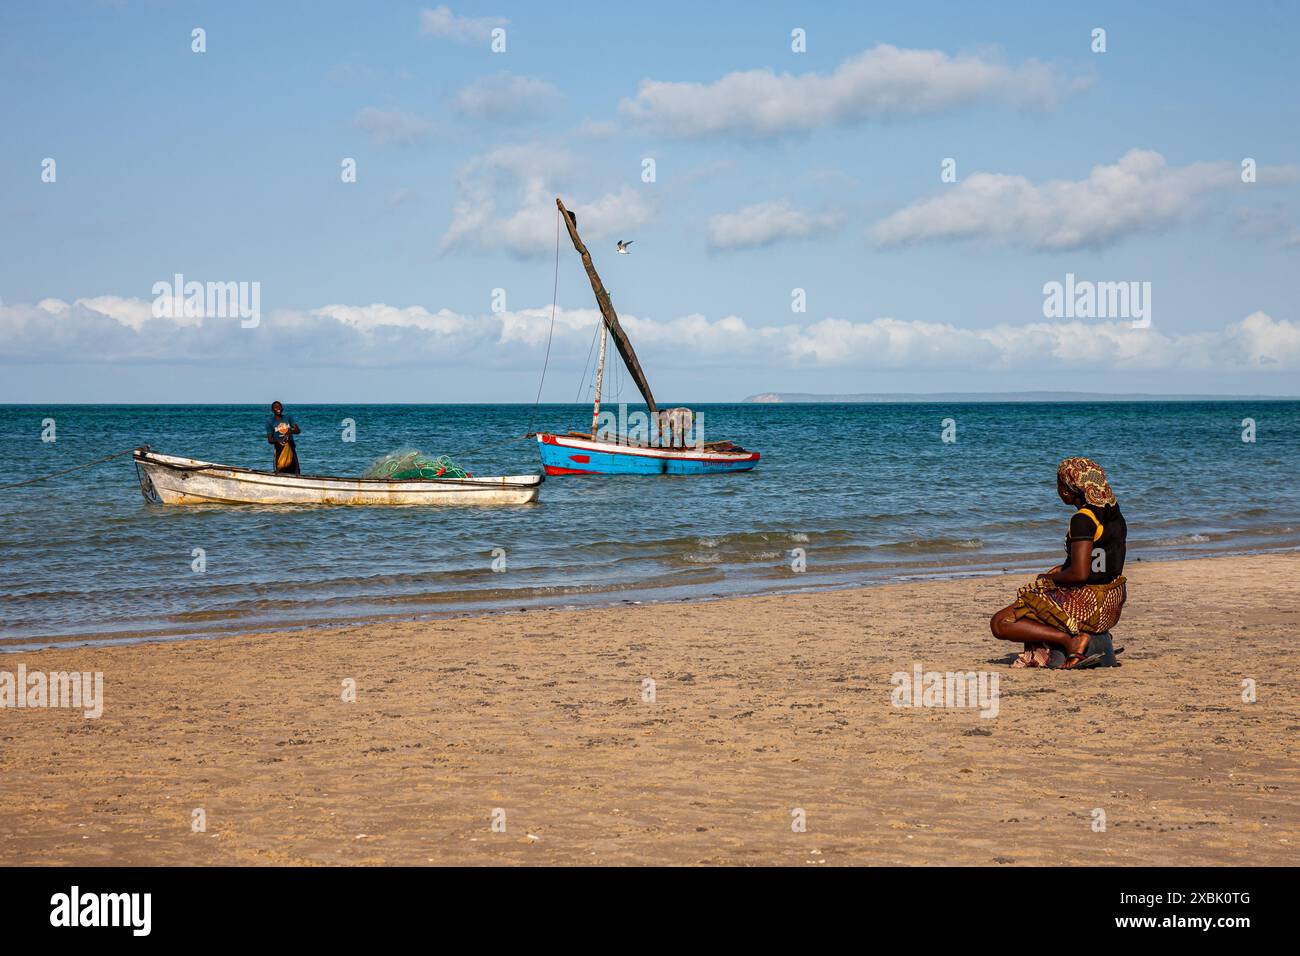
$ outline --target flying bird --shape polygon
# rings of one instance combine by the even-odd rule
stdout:
[[[617,252],[620,254],[630,254],[628,248],[635,240],[619,240],[617,243]]]

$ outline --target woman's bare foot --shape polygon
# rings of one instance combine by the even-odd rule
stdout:
[[[1072,669],[1080,666],[1088,659],[1087,654],[1090,638],[1089,634],[1082,632],[1067,639],[1066,648],[1066,660],[1060,669]],[[1102,655],[1094,655],[1098,658]]]

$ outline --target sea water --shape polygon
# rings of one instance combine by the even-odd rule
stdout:
[[[1300,402],[1223,402],[703,405],[706,440],[730,439],[764,456],[753,472],[705,477],[559,477],[546,480],[538,504],[492,508],[363,508],[147,505],[129,456],[28,487],[0,491],[0,650],[75,640],[153,639],[492,610],[682,600],[947,576],[1044,569],[1060,560],[1069,510],[1055,495],[1055,468],[1062,456],[1089,455],[1104,465],[1130,525],[1129,562],[1300,548]],[[528,429],[566,432],[590,426],[590,407],[574,405],[289,405],[303,432],[297,441],[304,473],[357,477],[383,454],[402,447],[449,455],[475,475],[533,474],[540,469],[535,443],[520,438]],[[48,474],[146,442],[159,452],[257,468],[272,467],[263,406],[0,406],[8,482]]]

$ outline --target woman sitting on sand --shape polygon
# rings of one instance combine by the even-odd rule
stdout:
[[[1057,490],[1061,500],[1077,509],[1069,524],[1066,540],[1066,560],[1020,589],[1015,603],[994,613],[989,624],[995,638],[1023,643],[1026,649],[1013,666],[1048,667],[1053,646],[1065,653],[1064,669],[1094,666],[1110,653],[1107,633],[1118,621],[1127,595],[1123,567],[1125,558],[1127,526],[1102,468],[1089,458],[1075,457],[1062,460],[1057,472]],[[1105,635],[1106,640],[1094,639],[1094,635]]]

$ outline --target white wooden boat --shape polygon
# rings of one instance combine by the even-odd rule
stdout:
[[[146,501],[163,504],[199,504],[203,503],[384,506],[395,505],[494,505],[530,503],[538,498],[543,477],[537,474],[499,477],[447,478],[432,480],[363,479],[326,476],[280,474],[160,454],[142,445],[132,453]]]

